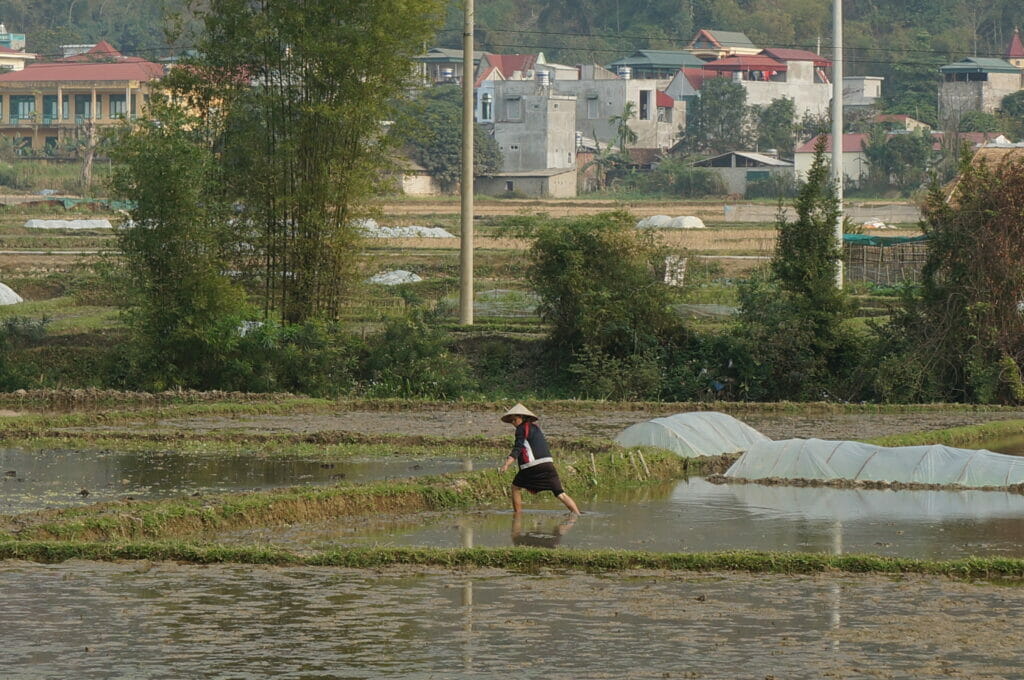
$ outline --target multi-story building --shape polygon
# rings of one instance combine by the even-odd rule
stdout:
[[[35,150],[57,145],[66,138],[78,136],[91,127],[114,125],[124,118],[137,116],[145,110],[153,84],[165,74],[164,66],[140,58],[123,56],[106,41],[93,46],[86,52],[52,62],[38,62],[26,65],[23,69],[0,73],[0,135],[14,139],[21,148]]]
[[[1022,89],[1024,71],[1005,59],[993,58],[969,57],[958,62],[942,66],[939,70],[943,77],[939,87],[939,119],[945,129],[956,129],[963,114],[969,111],[995,112],[1001,104],[1003,98]]]

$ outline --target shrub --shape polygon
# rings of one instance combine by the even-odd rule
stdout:
[[[448,339],[443,331],[428,324],[422,311],[414,310],[406,316],[388,321],[382,335],[372,338],[364,371],[367,395],[381,397],[418,397],[438,399],[452,399],[465,395],[474,387],[469,366],[465,359],[451,354],[447,346]]]

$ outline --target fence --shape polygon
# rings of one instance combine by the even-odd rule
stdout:
[[[864,281],[882,285],[895,285],[906,282],[918,282],[927,256],[927,239],[923,237],[905,237],[889,238],[849,234],[844,237],[844,267],[846,280],[851,282]]]

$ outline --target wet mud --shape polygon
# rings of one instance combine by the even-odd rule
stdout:
[[[524,575],[501,570],[261,568],[227,566],[201,567],[154,563],[30,565],[14,562],[0,565],[5,591],[0,627],[4,632],[4,676],[16,680],[44,677],[367,678],[506,678],[510,675],[552,678],[1005,678],[1020,677],[1019,613],[1024,605],[1024,589],[925,577],[793,576],[635,571],[601,576],[573,572]]]

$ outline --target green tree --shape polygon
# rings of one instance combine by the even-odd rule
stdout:
[[[741,84],[730,79],[716,77],[705,80],[700,96],[687,119],[687,127],[683,140],[690,151],[706,153],[720,153],[732,150],[745,148],[749,145],[748,132],[749,108],[746,103],[746,91]]]
[[[980,111],[968,111],[961,116],[958,127],[958,131],[963,132],[975,132],[996,133],[1004,131],[1004,125],[999,116],[991,113]]]
[[[1024,272],[1019,265],[1024,257],[1024,223],[1018,218],[1024,208],[1024,162],[1012,159],[995,165],[965,161],[951,201],[941,186],[934,185],[925,207],[924,231],[928,238],[928,253],[919,290],[906,297],[904,307],[881,332],[883,356],[877,382],[881,397],[891,400],[931,400],[1020,403],[1022,399],[1017,388],[1024,351],[1024,317],[1019,306],[1024,298]]]
[[[869,164],[870,182],[877,188],[893,186],[905,192],[918,188],[926,181],[927,174],[937,156],[933,150],[934,139],[928,130],[924,129],[914,132],[895,134],[890,134],[881,126],[874,126],[863,148]]]
[[[782,97],[771,101],[766,107],[752,107],[753,116],[757,122],[757,147],[762,150],[775,149],[784,154],[792,154],[795,148],[796,136],[795,107],[793,98]]]
[[[627,149],[627,144],[635,144],[638,140],[637,134],[631,129],[629,124],[636,116],[635,107],[635,103],[631,101],[627,101],[621,113],[611,116],[608,121],[611,126],[615,128],[619,151],[621,153],[625,153]]]
[[[460,85],[443,84],[427,89],[416,99],[403,107],[399,120],[392,132],[412,158],[436,178],[445,191],[453,191],[461,180],[462,162],[462,93]],[[479,124],[474,124],[474,175],[485,175],[498,171],[501,166],[501,153],[494,138]]]
[[[382,122],[393,118],[393,102],[413,76],[409,61],[431,37],[443,9],[441,0],[257,0],[202,0],[207,6],[203,16],[204,32],[198,46],[200,56],[180,70],[179,95],[203,91],[205,101],[220,104],[207,109],[208,115],[224,119],[211,124],[223,131],[220,142],[228,187],[244,209],[238,218],[252,227],[247,244],[259,265],[265,314],[277,313],[287,324],[337,316],[356,283],[355,257],[359,239],[356,222],[372,195],[386,186],[383,177],[393,140],[381,131]]]
[[[669,288],[654,275],[663,267],[665,253],[650,231],[636,229],[634,217],[623,211],[561,221],[549,221],[536,230],[528,278],[540,298],[539,311],[543,319],[551,324],[550,343],[560,366],[565,367],[585,352],[618,359],[624,359],[656,351],[661,341],[678,333],[679,324],[669,307]]]
[[[124,131],[111,153],[118,164],[112,185],[119,196],[132,202],[131,225],[118,231],[118,244],[123,252],[131,302],[127,314],[134,341],[134,375],[144,386],[159,389],[177,386],[215,388],[225,366],[223,347],[238,339],[237,327],[245,313],[244,292],[224,275],[230,264],[231,233],[229,215],[221,193],[226,180],[198,121],[155,99],[151,104],[151,113],[157,121],[139,121]]]
[[[802,400],[828,398],[843,389],[855,363],[854,340],[842,325],[850,310],[847,296],[835,285],[841,251],[835,239],[835,227],[839,213],[839,204],[824,155],[824,138],[819,138],[813,163],[795,201],[796,220],[790,221],[780,214],[776,249],[767,276],[755,278],[741,287],[740,339],[745,351],[737,363],[743,367],[739,380],[751,399],[783,399]]]

